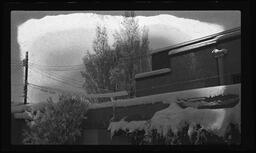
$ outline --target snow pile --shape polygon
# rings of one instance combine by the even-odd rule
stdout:
[[[117,122],[111,122],[108,128],[111,132],[111,137],[120,130],[132,132],[136,130],[140,131],[143,130],[147,133],[155,129],[160,135],[166,137],[170,129],[173,133],[175,135],[183,128],[186,123],[190,125],[189,126],[188,134],[190,138],[196,125],[199,124],[202,129],[213,132],[220,137],[224,136],[228,127],[230,123],[238,124],[240,133],[241,132],[240,125],[241,127],[240,108],[240,103],[236,106],[232,108],[220,109],[198,109],[189,107],[184,110],[175,103],[171,103],[169,107],[163,110],[156,112],[152,119],[148,121],[134,121],[128,122],[123,119]]]
[[[188,123],[189,125],[188,136],[189,134],[190,136],[194,126],[198,124],[201,125],[202,128],[207,130],[212,131],[217,135],[221,137],[225,134],[227,128],[230,123],[238,124],[239,126],[239,131],[240,129],[241,120],[240,117],[240,103],[236,106],[232,108],[220,109],[198,109],[189,107],[185,109],[180,108],[176,103],[172,103],[169,107],[163,110],[156,112],[154,116],[153,117],[152,116],[150,129],[156,129],[158,133],[164,136],[166,136],[169,130],[171,129],[175,136],[179,130],[183,127],[184,123]]]
[[[148,121],[133,121],[129,122],[122,120],[118,122],[114,122],[110,123],[108,130],[111,130],[111,135],[120,130],[129,131],[144,130],[146,134],[155,129],[159,135],[166,137],[170,129],[173,133],[175,135],[183,128],[185,124],[189,125],[188,133],[189,138],[196,128],[196,125],[200,125],[202,130],[204,129],[215,134],[220,137],[224,137],[228,129],[228,127],[231,123],[237,125],[241,134],[241,94],[240,92],[241,84],[235,84],[237,85],[222,86],[206,88],[189,90],[190,91],[175,92],[175,95],[170,93],[169,96],[165,97],[167,99],[163,102],[170,104],[168,108],[159,111],[155,113],[153,117]],[[239,103],[235,106],[231,108],[209,109],[200,109],[189,107],[185,108],[181,108],[176,102],[177,98],[186,97],[214,96],[219,94],[223,95],[230,94],[234,94],[239,95]]]
[[[147,121],[134,121],[128,122],[124,120],[124,117],[123,119],[117,122],[111,122],[108,128],[111,132],[111,138],[115,133],[116,132],[120,131],[118,130],[128,131],[130,133],[134,132],[136,130],[146,130]]]

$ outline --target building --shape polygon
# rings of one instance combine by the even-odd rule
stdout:
[[[240,27],[205,37],[176,45],[151,51],[152,67],[152,71],[138,74],[135,75],[136,83],[136,95],[137,97],[182,90],[206,87],[231,84],[240,83],[241,73],[241,30]]]

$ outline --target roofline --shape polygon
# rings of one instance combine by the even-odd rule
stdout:
[[[184,42],[176,44],[177,45],[172,45],[167,47],[151,50],[150,53],[151,55],[157,53],[165,51],[167,51],[178,48],[186,46],[192,44],[197,43],[203,41],[205,41],[211,39],[220,35],[224,35],[239,31],[241,31],[241,27],[236,27],[238,28],[234,28],[229,30],[224,31],[214,34],[200,38]]]
[[[151,76],[157,76],[155,75],[165,74],[171,72],[171,69],[169,68],[162,68],[164,69],[153,70],[155,71],[150,71],[142,73],[139,73],[135,75],[135,79],[139,79]]]

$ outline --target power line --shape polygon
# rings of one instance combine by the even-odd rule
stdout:
[[[85,89],[81,87],[74,86],[71,84],[67,84],[67,82],[63,82],[63,81],[67,81],[62,78],[56,77],[57,76],[52,76],[52,74],[50,73],[45,72],[38,70],[29,68],[31,69],[29,70],[35,71],[33,72],[37,71],[37,73],[39,73],[47,77],[48,78],[52,79],[59,82],[63,83],[70,86],[70,85],[78,89]],[[79,86],[84,84],[85,83],[80,81],[78,84],[73,82],[71,82]],[[101,90],[110,91],[108,89],[99,88],[97,88]],[[61,88],[63,88],[62,86]]]
[[[65,85],[63,86],[62,84],[58,84],[57,86],[55,83],[54,86],[60,87],[59,88],[66,88],[66,86]],[[44,75],[46,77],[47,80],[49,78],[48,75],[47,76],[38,71],[37,72],[40,73],[41,76]],[[36,72],[32,70],[33,72]],[[50,79],[52,79],[51,77]],[[62,81],[61,83],[63,83]],[[31,69],[30,70],[31,70]],[[32,72],[31,72],[32,73]],[[56,80],[55,80],[56,81]]]
[[[80,85],[84,83],[85,82],[81,81],[71,78],[65,78],[67,77],[64,78],[63,76],[56,74],[58,73],[50,72],[46,72],[44,71],[46,74],[54,76],[56,78],[60,79],[64,81],[68,81],[72,82],[72,80],[75,84]],[[44,70],[39,70],[42,71]]]
[[[100,96],[98,97],[102,96],[101,97],[103,96],[100,94],[95,94],[97,95],[93,94],[87,94],[86,92],[84,93],[81,91],[69,91],[61,89],[49,87],[41,86],[34,84],[30,83],[28,84],[33,86],[30,86],[38,89],[44,89],[48,90],[59,91],[65,93],[70,93],[74,95],[79,96],[90,98],[94,98]]]
[[[84,70],[84,65],[80,64],[82,65],[78,65],[64,66],[53,66],[41,65],[34,63],[30,63],[30,66],[35,67],[39,69],[41,69],[51,71],[80,71]]]
[[[76,87],[74,88],[79,88],[80,90],[80,87],[75,86],[66,82],[63,81],[65,80],[58,79],[48,74],[40,72],[41,71],[36,71],[39,73],[45,76],[46,76],[46,77],[59,82],[69,86]]]
[[[86,68],[70,68],[72,67],[68,68],[69,67],[65,68],[54,68],[40,67],[32,65],[29,66],[32,67],[36,67],[37,69],[51,71],[81,71],[85,69]]]
[[[43,89],[47,90],[56,91],[64,93],[71,93],[75,95],[82,95],[75,92],[61,89],[49,87],[37,85],[32,83],[30,83],[28,84],[32,86],[31,87],[39,89]],[[84,94],[84,96],[88,94],[84,93],[83,96]]]
[[[29,68],[31,69],[31,70],[37,73],[39,73],[45,76],[46,77],[59,82],[67,85],[70,86],[80,89],[82,88],[80,87],[78,87],[73,85],[66,82],[62,82],[66,80],[62,80],[54,77],[48,74],[47,74],[44,72],[34,69]]]
[[[43,65],[35,63],[33,63],[29,62],[30,66],[39,68],[40,69],[44,69],[50,71],[81,71],[85,69],[85,68],[84,64],[74,65],[57,66],[49,65]],[[120,62],[127,60],[129,61],[134,60],[132,61],[137,60],[144,60],[142,59],[151,57],[151,54],[146,54],[142,55],[134,57],[131,56],[127,57],[121,57],[117,58],[117,61],[122,61]]]
[[[54,65],[56,66],[52,65],[43,65],[35,63],[29,62],[30,64],[39,66],[43,67],[47,67],[60,68],[71,68],[69,67],[73,68],[77,67],[81,68],[79,67],[84,66],[83,64],[75,65],[68,65],[58,66]]]
[[[72,78],[68,79],[64,78],[56,74],[54,74],[47,72],[44,71],[44,72],[40,70],[38,71],[40,71],[48,75],[48,76],[52,76],[57,79],[62,81],[66,81],[64,82],[68,81],[73,83],[74,84],[79,86],[83,84],[83,82],[76,80],[70,79]],[[73,81],[75,82],[72,82]]]
[[[53,90],[53,88],[42,86],[37,85],[30,83],[28,85],[33,88],[40,89],[41,90],[42,89]],[[57,90],[56,88],[55,90]],[[58,90],[59,90],[59,89],[58,88]]]
[[[57,74],[52,72],[53,73],[47,73],[50,74],[56,77],[64,79],[69,81],[73,81],[79,84],[79,85],[85,83],[83,81],[75,80],[77,79],[67,78],[62,78],[64,77]]]
[[[28,84],[32,86],[30,87],[34,87],[40,89],[45,89],[54,90],[58,90],[65,91],[63,89],[59,89],[50,87],[37,85],[32,83],[30,83]]]

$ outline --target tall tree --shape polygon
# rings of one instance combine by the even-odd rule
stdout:
[[[98,25],[96,28],[96,37],[93,42],[93,49],[95,53],[96,54],[90,54],[87,50],[87,52],[83,60],[86,68],[85,72],[81,72],[83,77],[85,78],[84,88],[86,89],[88,93],[98,93],[107,92],[109,89],[111,84],[109,79],[110,75],[110,70],[113,66],[114,65],[113,60],[113,51],[110,50],[110,46],[108,44],[108,37],[106,27],[102,26],[104,27]]]
[[[85,78],[85,82],[84,86],[88,93],[99,93],[111,91],[126,90],[130,93],[130,96],[133,96],[135,92],[135,74],[147,71],[151,69],[148,53],[149,48],[148,31],[145,27],[140,28],[137,20],[135,20],[135,12],[131,13],[126,13],[126,17],[124,17],[122,24],[122,28],[114,34],[114,43],[113,45],[114,49],[112,50],[108,44],[108,37],[106,27],[96,26],[96,37],[93,43],[93,49],[95,53],[90,55],[88,51],[84,59],[84,63],[86,68],[86,72],[82,72],[82,76]]]
[[[119,69],[114,72],[123,72],[120,70],[124,70],[124,74],[118,74],[121,75],[125,75],[124,77],[125,85],[125,89],[129,91],[131,96],[135,95],[134,94],[135,88],[135,74],[147,71],[151,70],[150,69],[150,65],[148,53],[149,48],[148,45],[149,44],[148,37],[148,32],[146,28],[144,26],[141,30],[138,23],[138,21],[134,18],[135,14],[134,12],[129,14],[130,13],[125,12],[125,16],[122,23],[122,27],[120,31],[115,33],[114,36],[115,41],[114,45],[116,53],[119,55],[119,63],[115,69]]]

